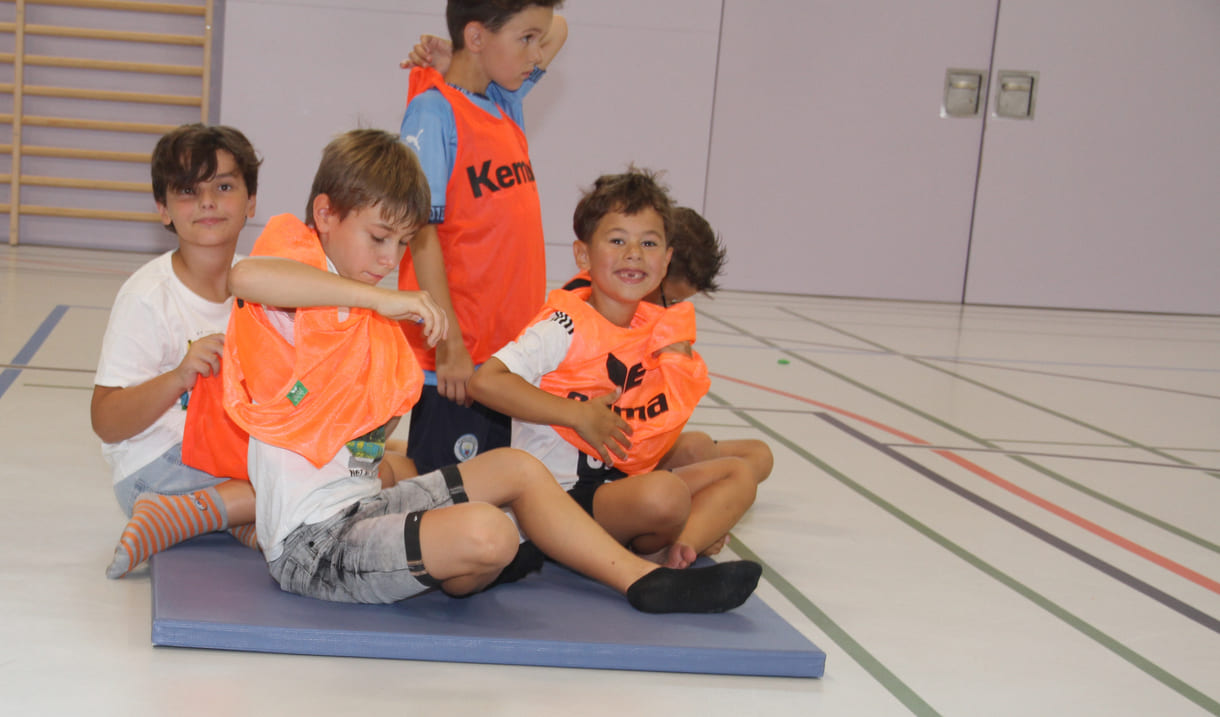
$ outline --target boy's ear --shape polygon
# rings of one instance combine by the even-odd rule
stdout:
[[[156,202],[157,211],[163,226],[168,227],[172,224],[172,218],[170,216],[166,205],[160,202]]]
[[[472,21],[467,23],[463,31],[464,43],[466,48],[476,52],[481,51],[484,39],[487,32],[486,27],[481,23],[477,21]]]
[[[574,258],[578,268],[582,271],[588,271],[590,267],[589,256],[589,249],[587,243],[578,239],[573,242]]]
[[[248,198],[248,206],[246,216],[247,219],[253,219],[255,215],[256,209],[256,196],[251,194]]]
[[[314,226],[320,233],[325,230],[329,230],[331,221],[337,221],[337,215],[333,207],[327,194],[317,194],[314,199],[312,208],[313,220]]]

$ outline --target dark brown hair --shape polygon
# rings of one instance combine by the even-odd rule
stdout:
[[[446,20],[454,51],[464,49],[464,29],[470,22],[479,22],[492,32],[497,32],[515,15],[533,6],[552,8],[556,8],[562,5],[563,0],[448,0],[446,11]]]
[[[585,242],[590,240],[601,219],[610,212],[617,212],[627,215],[634,215],[648,208],[655,210],[662,218],[667,241],[671,230],[671,215],[672,203],[667,188],[658,181],[655,172],[630,166],[627,172],[621,174],[603,175],[596,180],[591,188],[586,191],[578,203],[574,213],[573,228],[578,239]]]
[[[687,282],[698,292],[710,293],[720,289],[716,279],[721,272],[725,261],[726,250],[707,220],[694,210],[687,207],[674,207],[672,214],[672,223],[668,241],[673,250],[667,275]]]
[[[232,156],[250,196],[256,196],[259,167],[261,160],[244,134],[235,128],[224,126],[210,126],[199,123],[181,125],[162,136],[157,143],[152,154],[150,167],[154,200],[161,205],[167,204],[167,192],[183,190],[210,179],[216,174],[218,163],[217,153],[223,149]],[[166,228],[170,231],[176,231],[171,223]]]
[[[305,213],[305,224],[314,227],[313,212],[314,199],[320,194],[326,194],[340,221],[350,212],[372,206],[380,206],[382,218],[391,223],[421,225],[427,222],[431,200],[429,187],[415,154],[392,133],[374,129],[356,129],[338,136],[324,148],[319,166],[314,178]]]

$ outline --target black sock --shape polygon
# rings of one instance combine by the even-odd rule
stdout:
[[[756,562],[740,560],[721,563],[706,567],[681,569],[659,568],[642,577],[630,586],[626,595],[631,605],[642,612],[655,613],[708,613],[723,612],[738,607],[752,594],[761,575],[761,566]]]

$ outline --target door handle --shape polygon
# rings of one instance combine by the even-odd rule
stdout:
[[[997,117],[1020,119],[1033,119],[1036,93],[1040,81],[1038,72],[1000,70],[997,75],[997,89],[995,113]]]
[[[970,117],[978,115],[980,100],[986,94],[984,88],[986,74],[979,70],[959,69],[949,68],[946,72],[943,99],[941,113],[941,117]]]

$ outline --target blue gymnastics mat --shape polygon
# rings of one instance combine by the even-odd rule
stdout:
[[[326,602],[283,592],[271,579],[261,555],[222,533],[194,539],[151,558],[153,645],[296,654],[699,673],[803,677],[822,677],[826,655],[754,595],[735,611],[711,615],[653,615],[637,612],[616,592],[548,561],[541,573],[461,600],[434,591],[393,605],[356,605]]]

